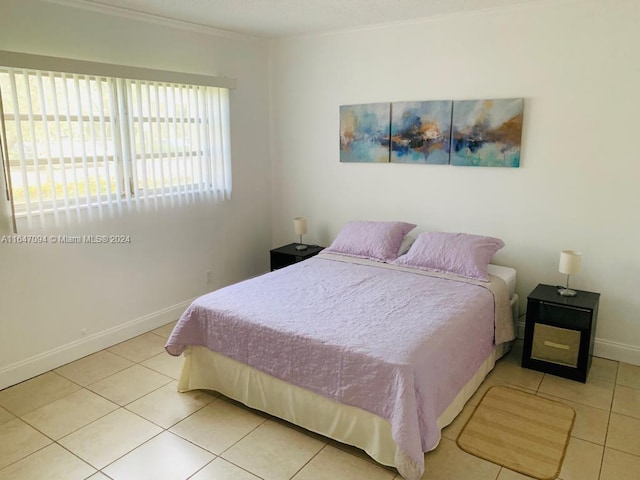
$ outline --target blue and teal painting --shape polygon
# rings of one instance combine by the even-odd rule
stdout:
[[[453,114],[451,138],[451,165],[463,166],[512,167],[519,167],[524,101],[521,97],[513,99],[453,101]]]
[[[374,104],[346,105],[340,107],[340,162],[368,162],[389,163],[390,103],[372,103]]]
[[[452,105],[452,101],[425,101],[421,102],[397,102],[392,104],[391,127],[391,163],[439,164],[444,165],[449,163],[449,157]]]

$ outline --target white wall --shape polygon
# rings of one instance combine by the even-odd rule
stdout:
[[[233,188],[233,199],[225,203],[193,202],[149,212],[132,212],[62,230],[70,234],[110,233],[131,235],[130,245],[0,245],[0,388],[24,379],[177,318],[190,300],[204,292],[267,270],[270,244],[270,182],[263,180],[270,177],[268,121],[268,48],[263,40],[218,37],[74,9],[36,0],[3,0],[0,6],[0,49],[129,65],[206,74],[224,75],[237,78],[239,87],[231,94]],[[204,271],[213,270],[214,282],[206,286]]]
[[[571,279],[573,287],[602,293],[595,353],[640,364],[640,297],[636,291],[640,272],[640,224],[638,220],[640,167],[637,141],[640,75],[640,3],[635,0],[546,1],[535,5],[440,17],[432,20],[273,41],[271,45],[273,216],[273,244],[294,241],[292,217],[305,214],[309,223],[308,242],[328,245],[344,222],[353,219],[408,220],[419,224],[419,228],[493,235],[503,238],[507,244],[494,261],[518,268],[518,292],[523,301],[537,283],[561,284],[565,279],[557,271],[560,250],[569,248],[583,251],[583,271]],[[475,168],[394,164],[339,164],[339,105],[411,100],[507,98],[525,97],[525,112],[521,169]]]

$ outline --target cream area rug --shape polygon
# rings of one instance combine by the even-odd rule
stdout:
[[[569,406],[515,389],[502,386],[494,386],[487,391],[458,437],[457,444],[464,451],[528,476],[543,480],[553,480],[559,475],[569,440],[575,417],[575,411]]]

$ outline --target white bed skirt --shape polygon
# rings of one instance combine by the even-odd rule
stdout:
[[[392,439],[390,423],[381,417],[359,408],[342,404],[264,373],[256,369],[200,346],[186,348],[184,355],[184,365],[178,388],[181,392],[198,389],[213,390],[255,409],[265,412],[332,439],[360,448],[381,464],[394,467],[407,479],[421,478],[420,467],[400,450]],[[459,393],[451,404],[438,418],[438,425],[441,430],[453,421],[493,367],[496,361],[510,349],[511,343],[498,346]]]

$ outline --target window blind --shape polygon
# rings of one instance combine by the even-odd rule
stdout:
[[[229,117],[229,92],[227,88],[38,70],[27,68],[0,67],[1,135],[5,177],[15,216],[25,216],[30,224],[36,217],[44,225],[44,213],[52,212],[56,220],[61,213],[69,216],[87,207],[118,207],[143,200],[156,202],[158,198],[212,194],[227,199],[231,194],[231,175]]]

